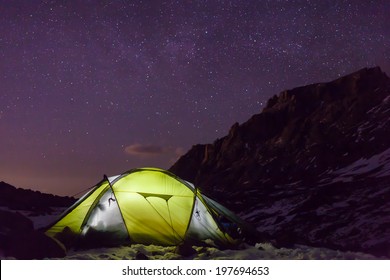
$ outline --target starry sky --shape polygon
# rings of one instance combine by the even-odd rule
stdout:
[[[312,83],[329,81],[364,67],[379,66],[390,74],[390,1],[344,1],[340,0],[254,1],[247,0],[229,1],[129,1],[125,0],[109,1],[76,0],[72,1],[0,0],[0,179],[16,186],[62,195],[72,195],[95,184],[103,178],[103,174],[115,175],[135,167],[151,166],[169,168],[179,156],[198,143],[210,143],[226,134],[233,123],[241,123],[260,112],[270,97],[286,89]]]

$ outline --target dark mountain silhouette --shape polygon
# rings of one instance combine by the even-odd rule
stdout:
[[[195,145],[169,169],[179,176],[194,183],[208,193],[239,213],[258,228],[270,241],[280,246],[299,244],[328,247],[333,249],[362,251],[377,255],[390,257],[390,78],[378,67],[361,70],[330,82],[309,85],[285,91],[271,98],[262,112],[253,116],[243,124],[234,124],[227,135],[211,144]]]
[[[76,199],[72,197],[63,197],[55,195],[50,194],[42,193],[38,191],[29,190],[15,187],[2,181],[0,183],[0,206],[8,207],[9,209],[16,210],[28,210],[33,211],[37,213],[46,213],[51,212],[51,207],[68,207],[74,203]]]

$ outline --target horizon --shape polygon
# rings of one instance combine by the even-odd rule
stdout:
[[[84,194],[89,190],[96,186],[107,174],[102,174],[101,178],[97,180],[94,184],[89,186],[85,186],[85,188],[80,190],[76,193],[72,194],[59,194],[42,191],[40,190],[39,186],[33,187],[27,185],[23,187],[18,186],[8,182],[2,181],[0,181],[13,186],[17,188],[26,189],[24,190],[40,191],[43,193],[45,193],[62,196],[67,196],[77,198]],[[141,166],[137,167],[133,167],[136,168],[149,168],[147,167],[156,168],[155,167],[168,170],[170,166],[167,168],[163,168],[155,166]],[[130,170],[131,169],[127,169],[120,172],[116,174],[111,174],[107,177],[119,175],[126,172]],[[379,66],[375,66],[370,69],[378,67],[389,77],[389,75]],[[366,69],[364,68],[363,68],[346,75],[347,76],[361,70]],[[155,147],[147,147],[147,149],[149,148],[152,152]],[[189,150],[188,151],[184,151],[183,155],[187,153]],[[278,96],[283,92],[281,92],[276,95]],[[192,145],[195,145],[200,143],[196,143]],[[138,148],[136,147],[133,149],[135,150]],[[261,112],[257,113],[261,115]],[[240,126],[243,123],[239,123]],[[74,178],[70,179],[74,181]],[[307,84],[309,85],[313,85],[311,84]],[[333,81],[337,79],[332,80]],[[304,85],[302,86],[308,86]],[[341,76],[344,77],[346,76]],[[340,78],[342,77],[337,77]],[[327,81],[330,82],[332,81]],[[286,89],[289,90],[291,89]]]
[[[0,3],[4,15],[0,20],[0,56],[3,62],[0,68],[0,154],[0,180],[19,188],[25,188],[53,194],[70,196],[99,182],[104,175],[113,176],[134,168],[149,166],[167,169],[194,144],[209,143],[226,135],[235,122],[243,123],[264,108],[268,99],[285,90],[320,82],[328,82],[366,67],[378,66],[389,76],[390,69],[390,20],[385,12],[390,9],[390,2],[378,1],[374,6],[366,1],[314,3],[294,3],[267,1],[260,3],[237,2],[227,5],[220,1],[209,3],[174,4],[128,3],[119,1],[103,4],[96,1],[92,4],[73,2],[52,1],[48,3]]]

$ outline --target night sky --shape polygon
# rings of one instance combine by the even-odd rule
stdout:
[[[246,121],[252,115],[260,112],[270,97],[286,89],[312,83],[329,81],[364,67],[379,66],[390,74],[390,1],[351,1],[329,0],[307,1],[93,1],[6,1],[0,0],[0,179],[16,186],[64,195],[72,195],[95,184],[103,178],[103,174],[111,176],[136,167],[151,166],[169,168],[176,159],[194,144],[209,143],[226,134],[233,123]]]

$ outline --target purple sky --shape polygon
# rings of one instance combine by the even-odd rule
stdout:
[[[104,175],[114,175],[135,167],[152,166],[169,168],[174,161],[194,144],[211,142],[225,135],[234,122],[243,122],[262,109],[269,97],[283,90],[311,83],[328,81],[364,67],[377,65],[390,74],[390,1],[344,1],[336,0],[300,1],[118,1],[0,1],[0,179],[16,186],[64,195],[72,195],[97,183]]]

